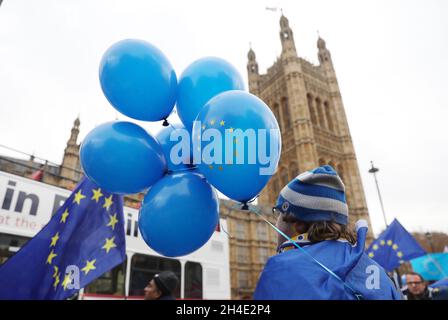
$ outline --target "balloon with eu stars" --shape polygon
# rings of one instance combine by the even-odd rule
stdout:
[[[195,251],[203,246],[211,237],[219,221],[219,201],[215,190],[200,174],[188,171],[169,173],[151,188],[145,197],[139,215],[139,229],[144,240],[150,248],[165,256],[174,257],[186,255]]]
[[[164,176],[166,170],[166,161],[161,147],[157,140],[148,133],[141,127],[133,123],[124,121],[112,121],[98,126],[88,133],[81,145],[80,154],[81,165],[85,173],[88,177],[102,188],[110,192],[120,194],[132,194],[140,192],[148,188]]]
[[[281,136],[278,124],[274,115],[267,105],[257,97],[244,91],[235,90],[222,93],[209,100],[197,117],[193,127],[193,161],[199,170],[214,187],[228,197],[239,202],[246,203],[258,195],[275,172],[277,168],[281,151]]]
[[[101,60],[99,71],[100,84],[104,94],[113,107],[125,115],[134,119],[148,121],[159,121],[168,117],[173,109],[176,100],[177,90],[177,78],[171,63],[161,51],[153,45],[143,40],[127,39],[113,44],[104,54]]]
[[[178,115],[187,129],[191,131],[195,119],[205,104],[217,94],[230,90],[245,90],[243,79],[235,67],[225,60],[217,57],[206,57],[197,60],[188,66],[179,78],[179,82],[177,104]]]

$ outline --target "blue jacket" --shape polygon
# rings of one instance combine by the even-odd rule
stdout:
[[[270,258],[267,262],[258,282],[254,295],[254,299],[263,300],[294,300],[298,299],[313,300],[349,300],[356,299],[355,295],[339,280],[323,268],[309,256],[297,248],[285,251]],[[314,243],[306,242],[300,245],[317,260],[335,273],[358,294],[362,295],[362,299],[400,300],[401,296],[382,267],[364,253],[367,224],[360,221],[361,225],[357,225],[357,231],[358,239],[357,244],[353,246],[348,241],[330,240]]]

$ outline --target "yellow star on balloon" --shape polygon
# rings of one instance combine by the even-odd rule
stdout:
[[[95,190],[95,189],[92,190],[93,194],[93,197],[92,195],[91,200],[95,200],[97,204],[101,196],[103,196],[103,194],[101,192],[101,188],[99,188]]]
[[[67,289],[68,283],[69,285],[72,281],[71,275],[69,273],[67,274],[66,274],[62,283],[62,285],[65,291]]]
[[[59,239],[59,232],[58,232],[51,238],[51,242],[50,247],[52,247],[56,246],[56,244]]]
[[[94,265],[96,261],[96,259],[90,261],[88,260],[87,259],[86,263],[85,267],[80,270],[86,273],[84,274],[87,275],[91,270],[95,270],[97,268]]]
[[[114,230],[115,224],[118,223],[117,214],[113,214],[115,215],[109,215],[109,217],[110,219],[108,224],[106,225],[109,226]]]
[[[46,264],[50,264],[50,265],[52,264],[52,260],[58,255],[56,253],[55,255],[53,248],[47,258],[46,263]]]
[[[105,202],[104,203],[103,208],[106,208],[106,210],[109,210],[110,207],[113,203],[112,199],[112,195],[111,195],[107,198],[105,198]]]
[[[213,118],[210,122],[211,125],[214,125],[215,124],[215,120]]]
[[[225,125],[225,121],[223,120],[221,120],[220,125],[223,126]]]
[[[114,242],[115,237],[111,237],[113,238],[107,238],[105,239],[105,243],[103,247],[101,248],[106,250],[106,254],[107,252],[108,254],[111,249],[116,247],[116,244]]]
[[[80,190],[75,194],[75,198],[73,202],[76,202],[79,206],[81,201],[81,200],[86,197],[86,196],[81,193],[81,190]]]
[[[67,218],[69,214],[68,209],[66,209],[63,213],[61,217],[60,223],[61,222],[62,223],[65,223]]]

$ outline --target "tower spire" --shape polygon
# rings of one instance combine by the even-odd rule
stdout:
[[[282,45],[282,56],[285,57],[291,57],[291,56],[295,57],[297,56],[294,39],[293,36],[293,32],[289,25],[289,23],[288,19],[284,16],[282,11],[282,14],[280,20],[280,37]]]

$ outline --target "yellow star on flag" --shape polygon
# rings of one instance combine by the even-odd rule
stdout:
[[[373,245],[373,250],[377,250],[378,249],[378,245],[374,244],[376,245]]]
[[[393,244],[392,240],[388,240],[387,243],[388,246],[391,246]]]
[[[93,197],[92,195],[91,200],[95,200],[97,204],[101,196],[103,196],[103,194],[101,192],[101,188],[97,188],[99,189],[94,190],[96,189],[91,190],[93,191]]]
[[[382,241],[381,239],[380,244],[384,246],[386,242],[383,240]]]
[[[79,206],[81,201],[81,200],[86,197],[86,196],[81,193],[81,190],[80,190],[75,194],[75,198],[73,202],[76,202]]]
[[[66,274],[62,283],[62,285],[65,291],[67,289],[68,283],[69,285],[72,281],[71,275],[69,273],[67,274]]]
[[[55,277],[54,275],[55,280],[54,281],[53,286],[56,290],[56,288],[60,281],[60,273],[58,273],[58,275],[57,273]]]
[[[375,255],[371,252],[367,255],[371,258],[375,257],[373,256]]]
[[[113,215],[109,215],[110,219],[109,223],[106,225],[109,226],[114,230],[115,224],[118,223],[117,215],[116,213]]]
[[[50,264],[50,265],[52,264],[52,260],[58,255],[56,253],[55,255],[53,248],[47,258],[46,263],[46,264]]]
[[[61,223],[65,223],[67,218],[69,214],[68,209],[66,209],[63,213],[60,221]]]
[[[398,249],[398,245],[396,244],[395,244],[392,246],[393,250],[397,250]]]
[[[59,271],[58,273],[58,267],[57,266],[53,266],[54,268],[53,278],[54,278],[58,275]]]
[[[106,210],[109,210],[110,207],[113,203],[112,199],[112,195],[111,195],[107,198],[105,198],[105,202],[104,203],[103,208],[106,208]]]
[[[109,239],[110,238],[107,238],[105,239],[105,243],[103,247],[101,248],[106,250],[106,254],[107,252],[108,254],[111,249],[116,247],[116,244],[114,242],[115,236]]]
[[[51,238],[51,242],[50,247],[54,246],[52,247],[56,246],[56,244],[59,239],[59,232],[58,232]]]
[[[400,250],[398,253],[397,251],[397,255],[399,258],[403,257],[403,254]]]
[[[94,265],[96,261],[96,259],[95,259],[91,261],[86,260],[88,261],[86,261],[86,266],[84,268],[80,269],[85,272],[85,276],[86,275],[92,270],[94,270],[97,268]]]

